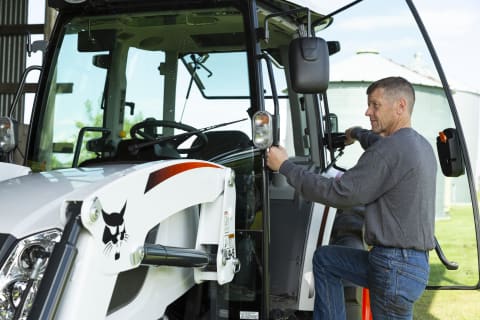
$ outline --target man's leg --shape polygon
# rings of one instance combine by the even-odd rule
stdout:
[[[368,283],[369,283],[371,307],[373,317],[377,320],[386,319],[390,319],[405,320],[413,318],[413,306],[415,301],[420,297],[424,290],[428,280],[429,269],[428,260],[428,253],[419,251],[406,249],[375,247],[370,252],[370,266]]]
[[[367,287],[368,257],[368,251],[339,246],[322,246],[317,249],[314,255],[313,262],[313,269],[315,284],[315,293],[314,320],[326,320],[345,319],[346,315],[344,297],[344,291],[342,279],[363,287]]]

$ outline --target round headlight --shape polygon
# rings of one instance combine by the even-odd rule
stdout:
[[[36,262],[42,258],[40,268],[44,267],[46,262],[46,258],[47,258],[49,254],[46,250],[48,249],[38,244],[33,244],[25,248],[20,255],[19,261],[19,267],[26,272],[31,272]]]

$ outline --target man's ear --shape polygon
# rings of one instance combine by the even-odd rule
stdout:
[[[404,97],[400,97],[398,101],[397,110],[398,115],[400,115],[404,113],[408,112],[408,106],[407,101]]]

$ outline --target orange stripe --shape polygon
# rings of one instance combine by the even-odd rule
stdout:
[[[146,185],[145,192],[146,193],[157,185],[170,178],[178,174],[189,170],[208,167],[215,168],[220,168],[222,167],[211,163],[199,162],[184,162],[186,163],[181,163],[166,167],[151,173],[150,174]]]

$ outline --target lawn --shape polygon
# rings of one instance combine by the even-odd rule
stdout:
[[[457,290],[453,291],[426,291],[419,302],[415,305],[414,320],[471,320],[480,319],[480,293],[478,290],[472,291]]]
[[[436,235],[447,258],[460,264],[458,270],[447,270],[440,261],[433,250],[430,255],[431,271],[429,285],[437,285],[456,286],[461,285],[476,286],[478,282],[478,267],[473,216],[471,207],[453,207],[449,213],[449,218],[436,221]],[[480,319],[480,290],[427,290],[415,306],[414,319],[422,320],[435,319]]]

